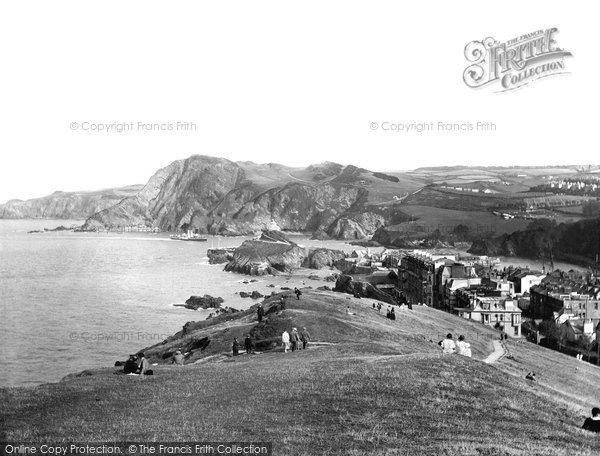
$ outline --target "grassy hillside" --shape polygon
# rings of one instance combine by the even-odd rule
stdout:
[[[489,211],[465,211],[448,209],[434,208],[428,206],[410,205],[402,206],[402,211],[415,220],[415,224],[423,228],[422,231],[430,233],[437,229],[446,234],[451,232],[456,226],[460,224],[471,227],[472,230],[481,234],[485,232],[491,232],[495,235],[509,233],[526,228],[531,220],[518,219],[505,220]],[[405,223],[398,226],[398,230],[405,230],[409,232],[418,232],[419,230]]]
[[[593,405],[587,401],[600,397],[599,369],[586,365],[586,394],[582,394],[555,372],[573,361],[538,347],[514,343],[515,360],[488,365],[479,361],[492,351],[491,341],[498,335],[489,328],[429,308],[397,309],[398,319],[392,322],[372,309],[372,300],[305,289],[301,300],[289,299],[285,311],[275,310],[278,295],[265,300],[266,318],[258,327],[252,310],[188,326],[186,333],[167,341],[164,351],[194,337],[210,335],[212,342],[196,363],[178,367],[162,364],[154,367],[156,376],[141,378],[112,373],[118,368],[99,369],[87,376],[33,388],[0,389],[2,439],[37,441],[175,440],[180,441],[273,441],[275,454],[313,455],[318,454],[598,454],[600,441],[580,429],[584,411]],[[280,349],[231,358],[224,353],[233,337],[239,338],[249,331],[267,336],[270,330],[275,335],[292,327],[307,326],[314,342],[308,350],[284,354]],[[466,335],[473,345],[474,357],[441,356],[436,342],[448,332]],[[541,381],[533,386],[522,378],[532,368],[538,373]],[[158,356],[160,345],[149,351]]]

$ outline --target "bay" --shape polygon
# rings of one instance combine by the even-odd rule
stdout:
[[[161,341],[180,330],[187,321],[204,320],[211,310],[194,311],[172,305],[184,302],[189,296],[207,294],[224,297],[224,306],[244,309],[259,301],[239,297],[235,292],[256,290],[263,294],[269,294],[275,289],[267,286],[273,283],[276,287],[302,285],[301,281],[292,282],[315,271],[301,271],[292,278],[286,275],[261,277],[257,283],[244,283],[249,277],[223,272],[223,265],[210,265],[206,256],[208,248],[237,246],[248,237],[208,237],[208,242],[184,242],[170,239],[166,233],[80,233],[69,231],[33,233],[27,231],[83,223],[76,220],[0,220],[0,343],[3,367],[0,371],[0,386],[32,385],[59,380],[67,374],[87,369],[113,365],[116,360],[125,360],[128,354]],[[350,251],[353,247],[340,241],[312,241],[301,235],[295,235],[292,239],[307,246],[341,248]]]

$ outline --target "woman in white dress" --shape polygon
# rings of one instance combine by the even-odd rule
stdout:
[[[465,341],[465,337],[462,335],[460,335],[455,345],[456,345],[456,353],[467,357],[471,357],[472,353],[471,352],[470,344],[469,343]]]

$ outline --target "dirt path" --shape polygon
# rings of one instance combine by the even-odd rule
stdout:
[[[506,352],[500,341],[496,340],[492,341],[494,348],[494,350],[487,358],[483,360],[483,362],[489,364],[493,364],[501,358],[506,354]]]

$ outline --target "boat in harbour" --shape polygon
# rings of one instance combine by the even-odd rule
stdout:
[[[187,233],[177,234],[171,235],[169,239],[187,241],[206,242],[207,238],[198,234],[199,233],[194,233],[193,230],[188,230]]]

